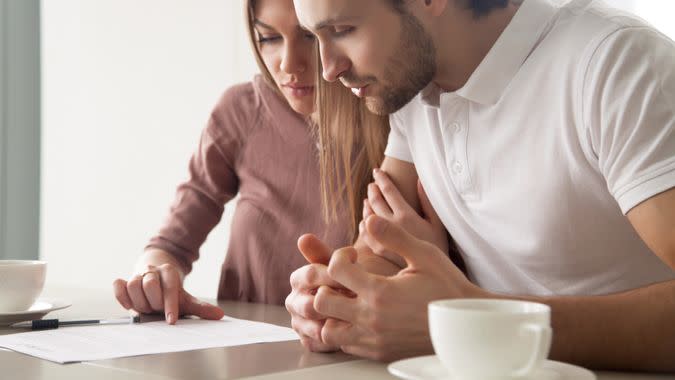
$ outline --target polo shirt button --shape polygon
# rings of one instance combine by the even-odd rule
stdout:
[[[455,161],[453,164],[452,169],[454,173],[458,175],[462,173],[463,169],[463,168],[462,164],[458,161]]]

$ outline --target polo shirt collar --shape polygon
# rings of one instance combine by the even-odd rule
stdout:
[[[483,60],[472,74],[465,85],[454,93],[459,96],[480,104],[487,105],[495,104],[501,97],[504,91],[533,50],[549,25],[550,21],[559,9],[549,0],[524,0],[511,21],[507,26]],[[423,102],[429,105],[438,107],[442,91],[433,81],[420,94]]]

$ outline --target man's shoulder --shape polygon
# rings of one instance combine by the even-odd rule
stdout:
[[[654,29],[650,24],[633,14],[613,7],[600,0],[573,0],[561,5],[557,16],[551,27],[548,37],[553,40],[563,39],[568,42],[558,51],[565,52],[576,51],[580,53],[588,53],[593,50],[609,36],[618,31],[640,28]]]
[[[609,5],[605,1],[599,0],[573,0],[564,3],[560,6],[559,21],[563,21],[574,20],[569,26],[577,26],[580,24],[588,24],[588,26],[601,30],[610,27],[620,28],[634,26],[646,26],[648,23],[634,14]]]
[[[586,83],[595,76],[605,76],[610,70],[622,65],[626,66],[626,73],[639,74],[638,67],[666,68],[672,64],[658,55],[672,57],[675,46],[673,41],[644,20],[633,14],[614,8],[599,0],[573,0],[561,7],[559,18],[551,31],[548,46],[560,53],[555,56],[562,64],[566,62],[579,68],[576,72],[582,83]]]
[[[620,45],[625,44],[632,38],[648,45],[652,44],[651,37],[644,31],[652,31],[657,34],[656,29],[640,18],[630,13],[614,8],[599,0],[572,0],[560,5],[556,15],[527,59],[530,64],[538,63],[548,67],[555,67],[558,75],[566,77],[569,83],[575,84],[569,88],[578,90],[584,82],[591,61],[606,54],[608,44]],[[617,35],[632,37],[623,40],[615,39]]]

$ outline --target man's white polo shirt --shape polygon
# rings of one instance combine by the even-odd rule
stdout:
[[[473,281],[486,289],[502,293],[543,295],[606,294],[675,278],[675,273],[644,245],[624,214],[644,200],[675,186],[675,44],[643,21],[590,0],[573,1],[562,6],[546,0],[525,0],[514,18],[463,88],[455,92],[442,92],[432,84],[390,118],[392,129],[385,155],[413,163],[430,200],[459,247]]]

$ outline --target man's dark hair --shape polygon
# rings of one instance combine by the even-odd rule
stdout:
[[[492,10],[496,8],[505,8],[508,4],[510,0],[452,0],[462,2],[467,8],[472,10],[474,14],[474,17],[479,17],[488,14]],[[395,10],[401,13],[406,13],[405,6],[406,0],[388,0],[393,6]]]

